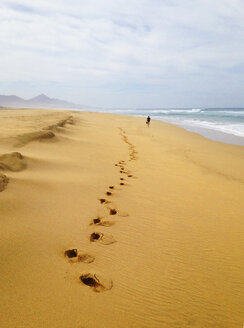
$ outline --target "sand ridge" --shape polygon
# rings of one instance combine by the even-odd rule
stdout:
[[[4,190],[6,187],[9,181],[8,177],[5,175],[1,173],[0,174],[0,192]]]
[[[55,137],[55,133],[53,131],[58,130],[58,128],[63,128],[67,124],[72,124],[73,126],[74,122],[72,116],[70,116],[66,118],[66,119],[58,121],[58,122],[52,125],[45,127],[40,131],[36,131],[19,135],[16,137],[17,141],[15,145],[19,147],[28,144],[29,142],[36,141],[43,141],[51,139]],[[49,131],[44,131],[47,130]]]
[[[74,125],[74,120],[72,116],[68,116],[67,118],[63,119],[52,125],[45,127],[40,131],[30,132],[18,135],[14,138],[18,141],[14,143],[14,147],[21,147],[33,141],[41,141],[55,137],[55,134],[51,131],[44,131],[47,130],[54,130],[58,128],[63,127],[67,124]],[[19,152],[14,152],[3,154],[0,155],[0,171],[4,171],[8,170],[9,171],[18,172],[24,170],[27,166],[27,162],[24,156]],[[9,177],[1,173],[0,180],[0,191],[3,191],[6,187],[9,181]]]
[[[25,169],[27,165],[26,161],[21,153],[17,152],[11,152],[13,153],[8,153],[0,155],[0,171],[5,171],[7,170],[15,172],[21,171]],[[4,174],[0,173],[0,191],[3,191],[6,187],[9,182],[9,177]]]
[[[26,161],[21,153],[17,152],[12,152],[12,153],[0,155],[0,170],[1,170],[20,171],[25,169],[27,164]]]

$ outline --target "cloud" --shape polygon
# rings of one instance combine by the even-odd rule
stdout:
[[[98,105],[137,106],[172,106],[176,103],[183,107],[194,105],[202,106],[214,104],[217,91],[223,94],[227,91],[228,81],[233,80],[237,85],[243,83],[242,70],[237,69],[243,65],[244,37],[244,6],[242,0],[171,0],[128,0],[106,1],[92,0],[88,2],[73,0],[72,4],[64,0],[47,1],[41,0],[5,1],[0,6],[0,35],[1,57],[0,65],[1,75],[0,79],[2,88],[8,93],[17,93],[23,96],[31,96],[41,85],[43,89],[39,92],[45,92],[58,98],[62,89],[62,96],[73,101]],[[233,101],[243,101],[242,96],[232,92]],[[203,94],[208,94],[208,103],[196,103],[203,100]],[[25,81],[22,86],[16,81]],[[214,93],[210,88],[214,86]]]

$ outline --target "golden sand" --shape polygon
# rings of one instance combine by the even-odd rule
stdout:
[[[63,111],[31,110],[0,110],[0,223],[1,227],[0,252],[0,328],[7,328],[168,328],[242,328],[244,318],[244,147],[214,142],[175,126],[153,121],[150,127],[146,126],[144,119],[117,115]]]

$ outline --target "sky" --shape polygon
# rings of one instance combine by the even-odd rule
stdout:
[[[67,100],[78,104],[102,107],[159,107],[163,108],[170,107],[176,108],[189,107],[193,108],[212,107],[244,107],[244,0],[85,0],[0,0],[0,94],[14,94],[27,99],[43,93],[51,97]]]

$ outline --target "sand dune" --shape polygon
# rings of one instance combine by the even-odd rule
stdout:
[[[171,125],[155,122],[148,128],[143,119],[117,115],[77,112],[38,110],[1,110],[0,117],[3,127],[0,132],[0,222],[1,226],[0,257],[1,266],[0,279],[1,300],[0,305],[0,328],[43,328],[150,327],[155,328],[202,327],[242,327],[244,315],[244,264],[243,260],[244,244],[244,151],[243,147],[217,143]]]
[[[46,132],[42,131],[35,131],[37,132],[26,133],[22,135],[17,136],[16,139],[19,141],[14,145],[17,146],[23,146],[28,143],[34,141],[39,141],[47,139],[50,139],[55,137],[55,135],[54,133],[50,131]]]

